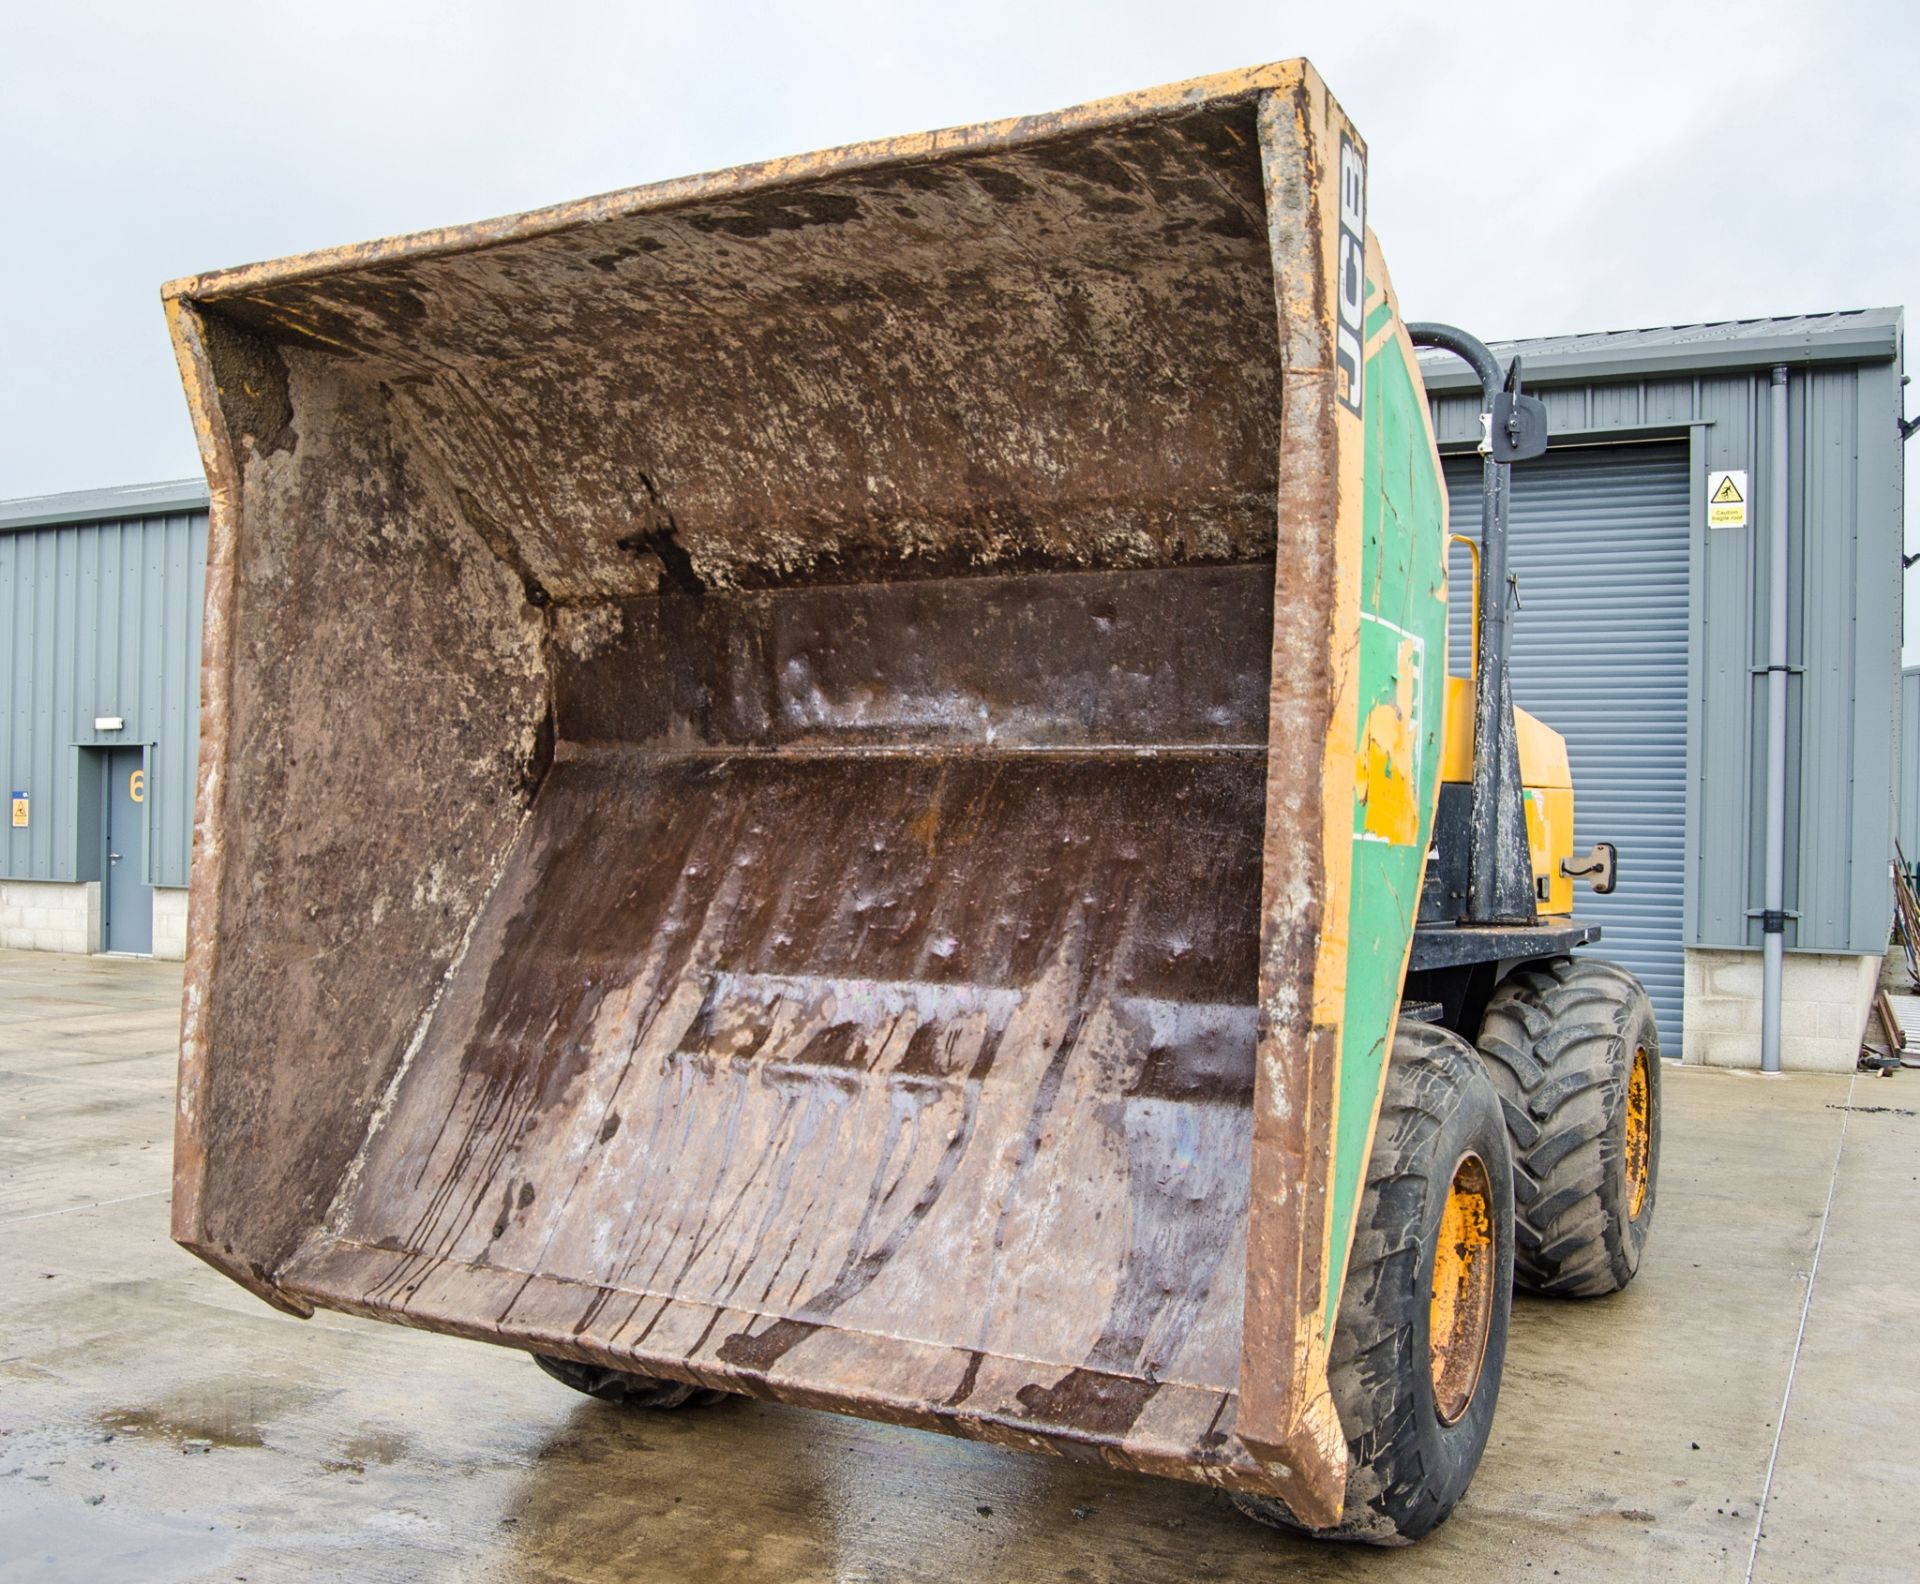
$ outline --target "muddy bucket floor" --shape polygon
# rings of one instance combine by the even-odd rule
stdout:
[[[819,1407],[874,1407],[881,1417],[1024,1445],[1047,1435],[1119,1449],[1133,1468],[1207,1466],[1236,1483],[1261,1477],[1233,1431],[1250,1152],[1261,755],[1212,749],[1181,753],[690,755],[613,752],[558,762],[335,1215],[278,1279],[323,1307],[402,1318],[477,1339],[510,1338]]]
[[[573,1395],[510,1351],[327,1314],[303,1323],[274,1313],[167,1241],[167,1180],[179,975],[173,966],[0,952],[0,1580],[387,1580],[1100,1580],[1239,1579],[1734,1580],[1908,1578],[1920,1571],[1920,1529],[1911,1516],[1920,1379],[1908,1341],[1920,1326],[1919,1078],[1775,1080],[1669,1067],[1660,1224],[1640,1281],[1619,1298],[1585,1306],[1519,1302],[1494,1441],[1466,1504],[1432,1540],[1410,1551],[1358,1553],[1291,1542],[1250,1525],[1207,1489],[748,1400],[676,1415],[632,1416]]]

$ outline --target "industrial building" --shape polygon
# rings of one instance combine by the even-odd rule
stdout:
[[[196,480],[0,502],[0,767],[9,795],[10,821],[0,832],[0,947],[183,957],[199,718],[199,638],[207,552],[207,491]]]
[[[1768,406],[1774,369],[1786,369],[1789,626],[1783,1059],[1788,1068],[1851,1068],[1890,927],[1888,878],[1901,786],[1902,312],[1888,309],[1542,339],[1495,347],[1521,358],[1527,388],[1547,401],[1554,432],[1548,456],[1514,470],[1513,676],[1516,702],[1566,734],[1578,796],[1576,846],[1611,840],[1620,849],[1620,887],[1580,907],[1606,927],[1606,951],[1638,972],[1656,1002],[1667,1055],[1719,1065],[1758,1065],[1765,823],[1767,560],[1760,535],[1771,511]],[[0,504],[0,758],[16,810],[0,856],[0,946],[181,955],[197,735],[197,651],[206,550],[205,489],[193,482]],[[1459,532],[1479,523],[1479,399],[1465,367],[1439,357],[1425,375]],[[1458,609],[1466,610],[1466,556],[1454,560]]]
[[[1903,313],[1884,309],[1540,339],[1495,346],[1521,358],[1526,389],[1546,399],[1555,443],[1545,458],[1514,468],[1511,566],[1516,575],[1512,668],[1515,701],[1566,734],[1576,788],[1576,848],[1607,839],[1620,848],[1619,890],[1580,903],[1606,930],[1605,950],[1640,975],[1655,1001],[1668,1054],[1719,1065],[1758,1065],[1765,811],[1769,478],[1772,371],[1786,369],[1788,589],[1783,1065],[1798,1068],[1851,1069],[1889,936],[1889,877],[1900,760]],[[1479,523],[1479,399],[1462,365],[1440,359],[1426,373],[1436,437],[1446,458],[1456,531]],[[1741,499],[1710,510],[1709,482]]]

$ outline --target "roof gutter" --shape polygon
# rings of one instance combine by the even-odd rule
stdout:
[[[1678,373],[1717,373],[1830,363],[1853,364],[1892,361],[1899,356],[1900,335],[1898,321],[1877,321],[1820,330],[1660,344],[1632,343],[1554,351],[1550,342],[1495,343],[1495,356],[1524,355],[1529,385],[1580,383]],[[1422,376],[1428,393],[1478,392],[1478,380],[1453,359],[1422,363]]]
[[[123,486],[0,500],[0,532],[46,526],[80,524],[205,510],[209,503],[208,489],[203,477],[143,485]]]

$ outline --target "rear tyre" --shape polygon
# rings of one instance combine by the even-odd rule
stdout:
[[[1472,1047],[1436,1024],[1402,1023],[1395,1039],[1337,1318],[1329,1371],[1331,1390],[1348,1443],[1349,1467],[1344,1517],[1334,1529],[1309,1530],[1274,1498],[1236,1494],[1231,1499],[1247,1515],[1280,1528],[1324,1538],[1388,1545],[1416,1541],[1443,1522],[1466,1491],[1487,1443],[1498,1394],[1508,1327],[1513,1255],[1511,1175],[1507,1137],[1497,1098]]]
[[[646,1377],[564,1358],[534,1354],[533,1359],[541,1369],[570,1388],[601,1400],[628,1408],[658,1410],[705,1405],[723,1400],[727,1393],[668,1380]]]
[[[1655,1209],[1660,1141],[1660,1052],[1655,1017],[1645,990],[1627,970],[1598,959],[1561,957],[1519,968],[1495,989],[1482,1022],[1479,1044],[1500,1095],[1513,1148],[1517,1282],[1527,1292],[1588,1298],[1624,1289],[1637,1270]]]

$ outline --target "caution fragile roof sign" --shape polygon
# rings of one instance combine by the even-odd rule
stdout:
[[[1748,522],[1748,473],[1744,470],[1709,470],[1707,477],[1707,524],[1713,528],[1745,527]]]

